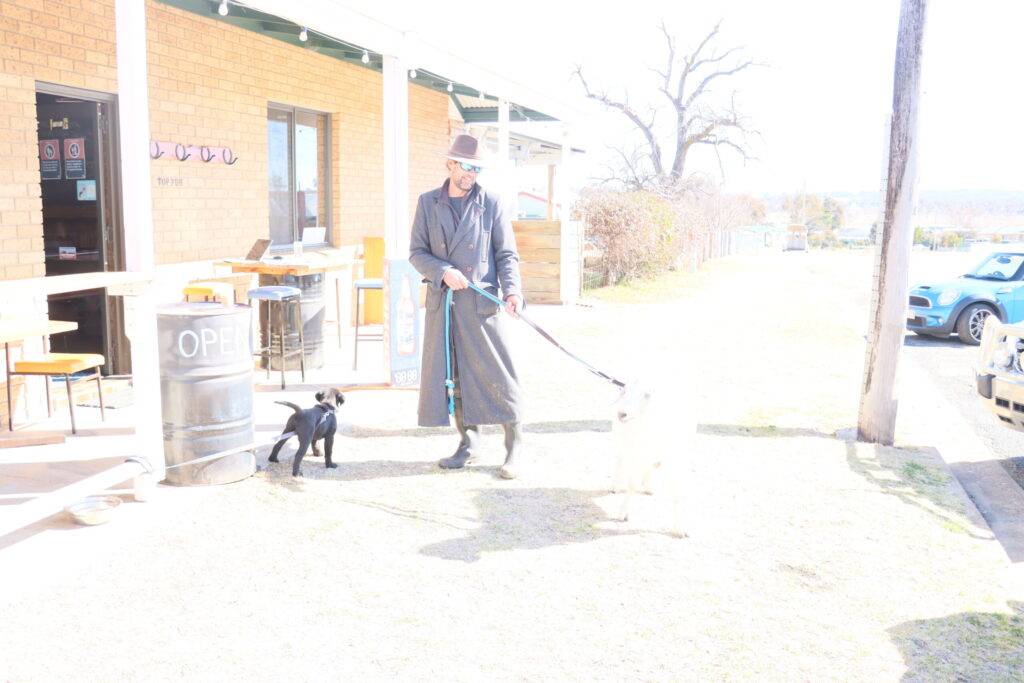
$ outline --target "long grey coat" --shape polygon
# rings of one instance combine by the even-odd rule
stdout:
[[[449,424],[445,385],[444,300],[447,289],[442,283],[443,272],[449,267],[456,267],[473,283],[503,299],[512,294],[522,296],[518,254],[509,216],[503,209],[499,198],[477,185],[467,199],[463,218],[457,227],[448,197],[448,180],[440,188],[423,194],[418,201],[410,243],[410,261],[429,284],[426,299],[426,313],[419,401],[419,426],[441,426]],[[521,421],[522,405],[520,389],[504,328],[507,322],[496,304],[470,289],[454,292],[451,318],[454,355],[457,360],[464,419],[467,425],[496,424]]]

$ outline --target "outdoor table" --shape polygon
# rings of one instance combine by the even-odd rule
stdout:
[[[317,369],[324,367],[323,327],[325,316],[325,295],[324,288],[326,273],[346,269],[362,263],[361,259],[347,259],[323,257],[313,254],[299,257],[293,256],[266,259],[262,261],[223,261],[220,265],[230,266],[233,273],[258,273],[260,285],[284,285],[298,288],[301,292],[301,303],[306,370]],[[264,347],[268,344],[269,328],[266,311],[260,310],[260,324]],[[296,370],[299,366],[297,354],[286,361],[285,370]],[[340,318],[340,293],[336,288],[336,293],[339,297],[337,308]]]
[[[77,322],[40,319],[6,319],[0,318],[0,342],[4,343],[5,357],[5,379],[8,403],[13,404],[11,393],[12,391],[10,376],[6,374],[10,369],[10,343],[21,342],[34,337],[42,337],[44,341],[44,351],[47,346],[46,339],[49,335],[77,330],[78,326]],[[8,414],[8,430],[13,432],[13,416]]]

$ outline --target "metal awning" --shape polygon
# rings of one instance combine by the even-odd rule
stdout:
[[[498,98],[480,94],[476,92],[469,94],[457,90],[451,94],[451,98],[463,121],[468,124],[487,123],[497,123],[499,119]],[[509,110],[509,120],[513,122],[558,121],[554,117],[514,103],[510,103]]]
[[[532,136],[516,131],[509,131],[509,158],[514,160],[517,166],[536,165],[557,165],[563,163],[563,145],[559,143]],[[499,129],[492,127],[487,127],[480,135],[489,149],[493,151],[498,148]],[[571,150],[573,154],[585,154],[585,149],[572,145]]]
[[[489,123],[498,121],[498,93],[510,101],[510,121],[555,121],[569,119],[574,112],[566,105],[548,101],[545,97],[509,80],[480,69],[465,61],[441,51],[396,29],[354,13],[331,0],[305,0],[301,2],[284,2],[280,0],[228,0],[228,14],[218,14],[220,0],[158,0],[163,3],[210,19],[235,26],[364,68],[383,72],[383,53],[402,55],[416,75],[409,80],[418,85],[448,94],[466,123]],[[305,24],[301,23],[307,15],[312,18]]]

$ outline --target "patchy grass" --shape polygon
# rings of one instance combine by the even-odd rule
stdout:
[[[1019,681],[1024,673],[1024,619],[1021,615],[1021,604],[1011,602],[1010,606],[1017,614],[986,612],[966,612],[937,618],[906,622],[891,630],[894,641],[901,651],[908,669],[904,680],[959,680]]]
[[[636,303],[653,304],[688,298],[696,295],[711,283],[718,273],[738,267],[735,258],[725,258],[707,263],[697,271],[671,270],[649,278],[638,279],[589,290],[585,294],[586,298],[612,303]]]
[[[941,472],[935,468],[931,468],[916,462],[909,461],[903,464],[903,478],[913,484],[931,487],[944,487],[948,482],[948,478]]]
[[[590,290],[585,293],[585,297],[609,303],[657,303],[686,297],[694,292],[697,286],[694,281],[699,274],[680,271],[668,271],[652,278],[625,282]]]

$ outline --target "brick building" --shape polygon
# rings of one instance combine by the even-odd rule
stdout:
[[[97,271],[150,270],[207,274],[215,260],[243,255],[254,239],[270,237],[280,247],[300,237],[304,227],[324,227],[323,251],[353,249],[369,236],[385,237],[389,255],[401,255],[416,197],[442,179],[441,157],[453,134],[470,127],[495,124],[499,158],[508,159],[510,119],[565,120],[562,105],[394,29],[352,13],[333,0],[221,2],[217,0],[0,0],[0,280],[9,281]],[[79,336],[127,367],[127,352],[115,342],[124,336],[122,311],[99,290],[30,296],[5,302],[1,316],[41,315],[79,320]],[[470,118],[458,98],[474,103]]]

